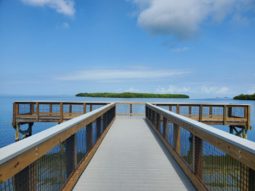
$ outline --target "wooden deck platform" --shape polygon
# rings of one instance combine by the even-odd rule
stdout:
[[[169,154],[150,128],[143,117],[117,116],[111,128],[84,172],[81,176],[78,182],[74,188],[74,190],[80,191],[84,190],[89,191],[103,191],[142,190],[146,191],[153,190],[159,190],[163,191],[168,190],[176,190],[180,191],[185,190],[195,190],[189,179],[184,174],[173,158]]]

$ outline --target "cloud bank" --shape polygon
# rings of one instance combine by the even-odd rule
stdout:
[[[22,0],[22,2],[28,5],[40,7],[49,7],[53,9],[57,12],[61,14],[63,14],[67,16],[73,16],[75,14],[74,1],[72,0]]]
[[[92,81],[113,80],[132,80],[147,79],[145,80],[152,79],[162,79],[171,77],[176,76],[181,76],[186,74],[190,72],[186,71],[178,70],[173,70],[165,69],[167,70],[147,69],[141,69],[138,68],[134,69],[89,69],[87,70],[74,72],[70,74],[58,77],[57,79],[59,80],[70,81],[89,81],[94,80]]]
[[[237,15],[241,16],[243,12],[249,11],[249,7],[254,6],[253,0],[132,0],[137,5],[139,9],[138,20],[139,25],[143,27],[152,33],[157,34],[168,34],[176,36],[179,38],[188,38],[194,35],[199,29],[203,22],[210,20],[219,22],[223,20],[228,17],[233,17],[233,18]]]

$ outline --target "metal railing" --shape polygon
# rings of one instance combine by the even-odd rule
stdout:
[[[199,122],[159,107],[148,103],[146,106],[146,117],[148,122],[153,129],[180,166],[196,187],[199,190],[255,190],[255,143],[230,134],[217,129],[213,127]]]
[[[20,141],[7,146],[0,149],[0,190],[6,191],[13,190],[17,191],[44,190],[71,190],[74,185],[92,157],[109,129],[116,115],[115,111],[116,105],[114,102],[100,108],[60,124]]]

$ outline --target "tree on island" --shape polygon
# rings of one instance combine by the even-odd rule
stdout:
[[[255,93],[253,94],[241,94],[237,96],[236,96],[232,99],[239,100],[255,100]]]

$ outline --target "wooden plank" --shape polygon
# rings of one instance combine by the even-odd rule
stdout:
[[[174,190],[182,191],[190,190],[194,190],[193,186],[174,160],[162,146],[148,126],[148,124],[141,118],[136,117],[134,118],[128,116],[126,117],[117,117],[114,123],[91,161],[77,183],[73,190],[79,191],[84,190],[88,191],[97,190],[120,190],[125,191],[138,190],[142,191],[155,190],[165,191]],[[133,138],[138,136],[140,138]]]
[[[174,141],[174,146],[175,152],[179,153],[180,155],[180,126],[179,126],[176,124],[174,124],[174,135],[173,133]]]
[[[60,109],[60,123],[62,123],[64,119],[64,115],[63,112],[64,114],[63,108],[63,104],[62,101],[59,105]]]

